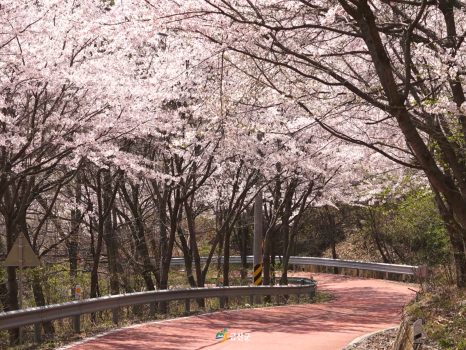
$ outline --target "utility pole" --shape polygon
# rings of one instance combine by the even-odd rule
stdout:
[[[255,198],[254,215],[254,229],[253,264],[253,277],[254,285],[260,285],[262,282],[262,242],[263,220],[262,206],[263,202],[262,193],[261,189],[257,194]],[[254,295],[254,304],[261,304],[261,295]]]
[[[23,287],[23,266],[24,262],[23,255],[23,236],[21,233],[18,238],[18,254],[19,260],[18,258],[19,270],[19,285],[20,289],[19,294],[19,310],[22,310],[23,306],[22,307]],[[22,329],[20,326],[19,331],[19,345],[22,345]]]

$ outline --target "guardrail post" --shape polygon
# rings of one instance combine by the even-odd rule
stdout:
[[[149,316],[155,316],[155,302],[153,302],[149,304],[150,308],[149,312]]]
[[[427,276],[427,266],[423,265],[419,266],[419,276],[421,279],[425,279]]]
[[[41,343],[41,336],[42,324],[40,323],[35,323],[34,326],[34,339],[35,343]]]
[[[356,276],[359,277],[359,269],[356,269]]]
[[[276,305],[280,305],[280,296],[278,293],[276,296]]]
[[[313,292],[312,290],[309,294],[310,299],[316,298],[315,297],[316,294],[315,289]]]
[[[389,275],[388,272],[385,272],[385,279],[388,280],[389,279]]]
[[[296,303],[300,303],[300,295],[299,293],[295,295]],[[301,286],[304,286],[305,284],[305,283],[304,279],[301,279]],[[311,277],[312,279],[312,276]]]
[[[185,299],[185,311],[186,313],[190,313],[190,299]]]
[[[249,297],[249,304],[252,305],[254,304],[254,297],[255,296],[251,295]]]
[[[73,328],[75,333],[81,333],[80,326],[80,315],[76,315],[74,316],[73,317]]]
[[[118,323],[118,308],[114,308],[116,309],[112,309],[112,320],[113,324],[117,325]]]

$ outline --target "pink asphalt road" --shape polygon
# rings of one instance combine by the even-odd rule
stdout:
[[[221,312],[156,323],[146,324],[114,332],[71,347],[74,350],[134,349],[138,350],[209,349],[246,349],[336,350],[342,348],[354,339],[364,334],[397,325],[400,320],[402,308],[414,295],[407,285],[383,281],[335,275],[313,274],[318,282],[318,290],[333,293],[338,299],[332,302],[320,304],[276,307]],[[226,327],[229,339],[222,343],[215,339],[215,335]],[[233,340],[230,336],[234,333],[250,333],[249,340]]]

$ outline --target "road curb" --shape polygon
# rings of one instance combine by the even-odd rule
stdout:
[[[357,345],[365,340],[378,333],[393,330],[398,328],[398,326],[393,326],[395,327],[391,327],[379,330],[369,333],[363,335],[358,337],[352,341],[342,349],[346,349],[351,346],[356,345]]]

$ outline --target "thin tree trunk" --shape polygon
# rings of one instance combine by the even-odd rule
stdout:
[[[231,235],[233,228],[231,227],[227,227],[225,231],[224,240],[224,257],[223,270],[224,286],[229,286],[229,274],[230,266],[229,262],[230,254],[230,241]]]
[[[187,199],[184,204],[187,222],[188,226],[189,238],[189,242],[190,250],[192,255],[191,259],[195,260],[194,261],[194,265],[196,276],[196,287],[204,287],[205,283],[202,273],[200,257],[196,237],[195,219],[191,208],[193,198],[191,198],[191,206]],[[205,307],[205,298],[201,298],[197,299],[198,307]]]
[[[71,211],[71,227],[72,233],[69,238],[69,242],[67,246],[68,250],[69,261],[70,269],[69,276],[70,274],[70,290],[72,298],[73,298],[77,275],[78,265],[78,248],[79,228],[82,220],[82,216],[81,212],[77,207]],[[78,205],[81,201],[81,183],[79,175],[76,177],[75,196],[75,200]]]
[[[156,290],[151,275],[152,272],[154,276],[158,280],[158,275],[155,267],[152,263],[150,259],[148,245],[146,240],[144,223],[142,219],[142,214],[139,202],[139,185],[132,185],[131,183],[132,195],[131,197],[125,187],[126,186],[121,186],[121,191],[130,210],[133,218],[132,221],[124,212],[119,212],[129,224],[133,239],[135,243],[135,248],[142,259],[143,267],[141,274],[145,282],[147,290]]]
[[[9,266],[5,269],[7,269],[7,284],[8,288],[7,301],[7,306],[5,311],[13,311],[19,309],[18,290],[19,289],[16,272],[16,267]],[[15,239],[13,230],[9,219],[5,218],[6,233],[7,247],[7,252],[10,252],[13,247],[14,241]],[[16,328],[8,330],[9,336],[10,345],[13,346],[18,344],[19,338],[19,328]]]
[[[101,174],[110,171],[106,169],[99,169],[97,172],[97,180],[96,193],[98,206],[97,241],[93,258],[93,265],[91,273],[91,288],[90,297],[95,298],[99,295],[98,278],[98,270],[100,262],[100,257],[102,252],[104,236],[106,229],[112,229],[111,224],[106,228],[107,223],[107,219],[111,213],[111,209],[116,196],[117,190],[118,192],[119,179],[117,179],[112,193],[108,196],[107,190],[102,183],[102,179]],[[94,323],[96,320],[94,312],[91,316],[91,319]],[[108,186],[110,185],[108,182],[109,178],[105,176],[104,178]],[[117,286],[115,285],[112,291],[116,291]],[[92,226],[92,221],[90,223]]]
[[[33,293],[35,301],[36,306],[38,307],[45,306],[46,304],[45,297],[43,291],[42,284],[42,280],[40,276],[40,272],[39,269],[35,268],[33,270]],[[55,333],[55,329],[52,322],[50,321],[46,321],[42,323],[42,327],[46,335],[47,334],[53,334]]]
[[[242,267],[241,272],[241,279],[244,280],[247,278],[247,267],[248,269],[247,260],[247,254],[248,250],[247,250],[249,238],[249,227],[247,224],[247,220],[244,218],[247,214],[240,216],[239,223],[239,241],[241,260]]]
[[[288,284],[287,276],[288,268],[288,263],[291,252],[289,239],[290,233],[290,217],[292,213],[292,199],[294,191],[293,183],[290,183],[287,188],[284,200],[284,208],[282,218],[282,224],[283,246],[283,261],[282,263],[283,269],[281,281],[281,284],[286,285]]]
[[[6,311],[13,311],[19,309],[18,290],[18,284],[16,276],[16,267],[11,267],[7,267],[8,283],[8,307]],[[13,346],[17,344],[19,340],[19,328],[15,328],[8,331],[9,335],[10,345]]]
[[[113,229],[112,218],[111,214],[113,205],[112,202],[112,181],[110,171],[105,171],[103,176],[104,180],[104,184],[102,193],[103,197],[103,213],[108,212],[105,218],[101,218],[104,220],[103,230],[104,228],[104,233],[103,237],[107,248],[108,268],[110,276],[110,292],[112,295],[116,295],[120,293],[117,261],[118,259],[118,243],[116,233]]]
[[[178,236],[180,240],[182,252],[183,252],[183,256],[185,261],[186,275],[187,275],[188,283],[190,284],[191,288],[193,288],[197,287],[197,285],[193,275],[192,262],[192,256],[189,248],[188,243],[184,235],[183,229],[179,226],[178,227]]]
[[[331,244],[332,256],[333,259],[337,259],[336,246],[335,237],[336,227],[334,218],[329,209],[328,206],[325,206],[325,211],[327,215],[329,225],[328,228],[329,236]],[[339,272],[338,267],[334,267],[334,274],[339,274]]]

